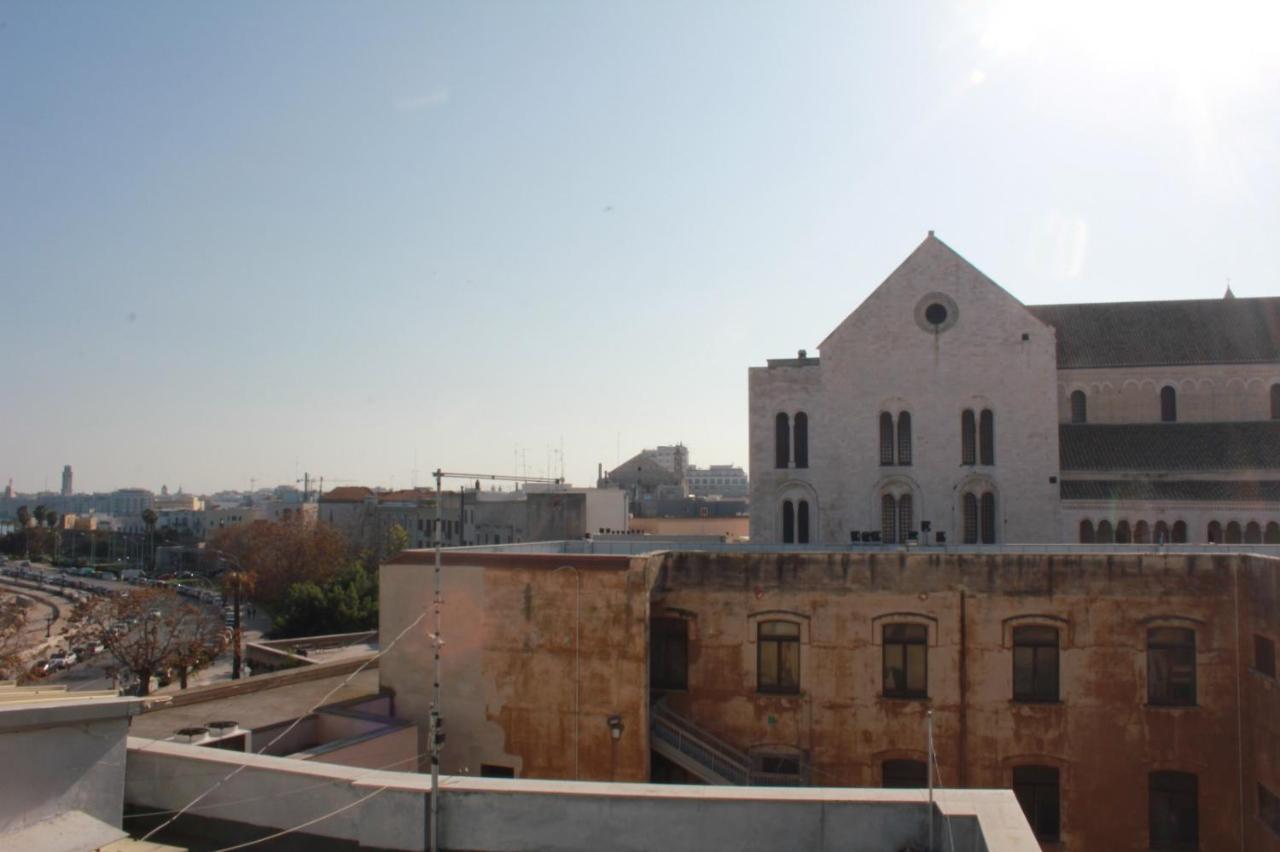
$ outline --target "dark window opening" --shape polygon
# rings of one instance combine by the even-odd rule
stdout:
[[[1187,628],[1160,627],[1149,629],[1147,633],[1147,656],[1148,704],[1161,706],[1193,706],[1196,702],[1196,662],[1195,631]]]
[[[994,416],[992,411],[985,409],[981,412],[979,423],[979,442],[980,464],[985,465],[994,465]]]
[[[807,414],[799,411],[794,418],[794,459],[796,468],[808,468],[808,443]]]
[[[1258,808],[1258,817],[1269,829],[1274,834],[1280,837],[1280,797],[1278,797],[1262,784],[1257,784]]]
[[[1183,521],[1178,521],[1173,525],[1172,532],[1172,539],[1173,543],[1187,543],[1187,524]]]
[[[892,415],[887,412],[882,412],[880,416],[880,465],[894,465],[894,428]]]
[[[1280,384],[1273,384],[1270,389],[1270,418],[1274,420],[1280,419]]]
[[[757,662],[757,688],[759,692],[780,693],[798,693],[800,672],[800,629],[797,623],[783,621],[766,621],[759,624],[757,630],[758,657]]]
[[[1161,418],[1161,422],[1176,422],[1177,418],[1176,403],[1176,390],[1171,386],[1166,386],[1161,389],[1160,396]]]
[[[1086,519],[1081,521],[1079,525],[1079,543],[1094,543],[1095,539],[1095,534],[1093,525],[1091,521]]]
[[[1262,543],[1262,530],[1260,525],[1256,522],[1251,521],[1246,526],[1244,532],[1244,543],[1249,543],[1253,544]]]
[[[884,543],[889,544],[896,542],[896,500],[892,495],[886,494],[882,496],[881,538]]]
[[[797,542],[803,544],[809,543],[810,539],[810,522],[809,503],[805,500],[800,500],[797,504]]]
[[[1271,544],[1280,544],[1280,524],[1273,522],[1269,522],[1265,528],[1264,539],[1264,543]]]
[[[680,618],[653,618],[650,627],[650,687],[654,689],[671,689],[682,690],[688,688],[688,639],[687,622]]]
[[[895,759],[882,761],[882,787],[889,788],[922,789],[928,786],[927,764],[923,761],[907,759]]]
[[[775,418],[775,468],[784,469],[788,467],[790,462],[790,433],[789,418],[786,413],[778,413]]]
[[[782,502],[782,540],[784,544],[790,544],[795,543],[795,512],[793,503],[788,500]]]
[[[1254,634],[1254,669],[1260,673],[1272,677],[1276,677],[1275,658],[1275,642],[1267,637]]]
[[[976,427],[975,416],[972,410],[967,409],[962,412],[961,431],[962,465],[976,465]]]
[[[1145,544],[1150,543],[1150,528],[1147,522],[1144,520],[1136,523],[1133,529],[1133,543]]]
[[[898,456],[897,460],[899,465],[908,466],[912,464],[912,433],[911,416],[909,412],[902,412],[899,416],[897,425],[898,435]]]
[[[899,543],[905,543],[909,541],[913,525],[913,497],[909,494],[904,494],[898,498],[898,518],[897,531]]]
[[[1222,527],[1220,523],[1216,521],[1209,522],[1207,533],[1207,541],[1210,543],[1222,543],[1223,539]]]
[[[942,304],[934,302],[928,305],[925,310],[925,320],[934,326],[940,326],[946,322],[948,315],[947,308]]]
[[[1132,538],[1129,524],[1127,520],[1122,520],[1117,523],[1115,533],[1115,543],[1131,543]]]
[[[1226,543],[1237,544],[1242,543],[1243,538],[1240,524],[1236,521],[1232,521],[1227,524],[1224,538]]]
[[[1170,531],[1167,523],[1163,521],[1158,521],[1154,528],[1154,543],[1159,544],[1165,544],[1170,543]]]
[[[981,535],[983,544],[996,544],[996,532],[997,526],[995,514],[996,510],[995,497],[991,492],[985,492],[981,498]]]
[[[1180,772],[1167,771],[1149,773],[1149,834],[1150,848],[1162,852],[1189,852],[1198,848],[1198,782],[1195,774]]]
[[[1016,627],[1013,632],[1013,697],[1016,701],[1039,702],[1055,702],[1059,700],[1059,633],[1056,628],[1044,626]]]
[[[1070,398],[1070,415],[1072,423],[1087,423],[1087,399],[1085,393],[1079,389],[1071,393]]]
[[[481,763],[481,777],[488,778],[516,778],[514,767],[500,765],[486,764]]]
[[[1059,772],[1057,768],[1045,766],[1020,766],[1013,769],[1013,790],[1037,839],[1045,841],[1058,841],[1060,834],[1060,795]]]
[[[965,544],[976,544],[978,540],[979,520],[979,508],[977,495],[967,491],[963,496],[963,539]]]
[[[913,623],[896,623],[883,625],[883,696],[893,698],[927,698],[927,626]]]

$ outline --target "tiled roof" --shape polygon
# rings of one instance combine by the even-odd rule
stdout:
[[[334,503],[363,502],[365,498],[374,493],[371,489],[361,486],[341,486],[321,495],[319,499],[321,503]]]
[[[1141,471],[1280,470],[1280,420],[1222,423],[1064,424],[1060,425],[1060,465],[1062,471]]]
[[[1163,501],[1214,502],[1280,502],[1280,481],[1176,480],[1171,481],[1085,480],[1064,480],[1061,484],[1060,493],[1062,500]]]
[[[1057,359],[1059,369],[1097,367],[1280,362],[1280,297],[1197,300],[1072,304],[1028,306],[1029,312],[1056,329]]]

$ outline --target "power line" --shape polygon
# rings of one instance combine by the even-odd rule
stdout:
[[[338,814],[362,804],[387,789],[386,785],[356,800],[313,819],[295,826],[277,832],[258,839],[219,849],[215,852],[231,852],[249,847],[293,833],[330,818]]]

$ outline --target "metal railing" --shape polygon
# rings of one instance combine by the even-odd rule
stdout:
[[[651,728],[653,739],[666,744],[709,772],[714,778],[708,780],[723,779],[731,784],[746,785],[751,784],[750,759],[746,753],[720,740],[659,702],[651,706]]]

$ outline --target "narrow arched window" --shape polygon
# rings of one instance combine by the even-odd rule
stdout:
[[[790,544],[795,542],[795,512],[793,503],[789,500],[783,502],[782,507],[782,540],[784,544]]]
[[[1079,543],[1094,543],[1095,539],[1094,527],[1091,521],[1086,519],[1081,521],[1079,525]]]
[[[807,500],[800,500],[797,504],[797,542],[803,544],[809,543],[810,537],[810,519],[809,504]]]
[[[1242,543],[1242,532],[1240,524],[1236,521],[1232,521],[1227,524],[1224,538],[1226,543],[1235,544]]]
[[[898,498],[898,538],[900,542],[905,543],[909,541],[913,525],[913,497],[909,494],[905,494]]]
[[[797,412],[794,418],[794,459],[796,468],[808,468],[808,421],[807,414],[803,412]]]
[[[908,466],[912,464],[912,432],[911,417],[909,412],[903,412],[899,414],[897,426],[898,464]]]
[[[790,427],[788,414],[779,412],[775,418],[775,468],[784,469],[788,467],[790,462]]]
[[[983,544],[996,544],[996,533],[997,525],[995,512],[996,508],[994,493],[986,492],[981,496],[981,531]]]
[[[1106,544],[1114,543],[1114,534],[1112,526],[1109,521],[1105,520],[1098,523],[1096,539],[1097,543]]]
[[[1139,544],[1145,544],[1150,543],[1150,527],[1146,521],[1138,521],[1134,527],[1133,532],[1133,542]]]
[[[1154,543],[1159,544],[1165,544],[1170,543],[1170,532],[1167,523],[1163,521],[1158,521],[1154,528]]]
[[[1269,522],[1265,528],[1264,539],[1264,543],[1271,544],[1280,544],[1280,524],[1273,522]]]
[[[967,465],[976,465],[976,425],[974,411],[967,409],[962,412],[961,424],[962,464]]]
[[[1270,386],[1270,418],[1274,420],[1280,420],[1280,383]]]
[[[882,412],[880,416],[880,465],[894,465],[894,427],[892,415],[887,412]]]
[[[1216,521],[1209,522],[1207,533],[1207,539],[1209,543],[1222,543],[1223,539],[1222,527],[1220,523]]]
[[[976,544],[978,540],[979,520],[979,508],[977,496],[971,492],[966,492],[963,496],[963,540],[965,544]]]
[[[1171,536],[1173,543],[1187,543],[1187,524],[1183,521],[1178,521],[1173,524]]]
[[[897,506],[895,498],[891,495],[885,494],[882,498],[881,536],[883,543],[896,543],[896,512]]]
[[[1166,386],[1161,389],[1160,395],[1161,413],[1161,422],[1176,422],[1177,418],[1176,405],[1176,390],[1171,386]]]
[[[1256,522],[1251,521],[1246,526],[1244,532],[1244,543],[1257,544],[1262,543],[1262,534],[1260,525]]]
[[[979,426],[980,464],[985,465],[994,465],[994,416],[992,410],[985,409],[981,412]]]
[[[1079,389],[1071,393],[1070,398],[1070,414],[1072,423],[1087,423],[1087,399],[1085,393]]]
[[[1122,520],[1117,523],[1115,533],[1115,543],[1131,543],[1132,539],[1130,526],[1127,520]]]

